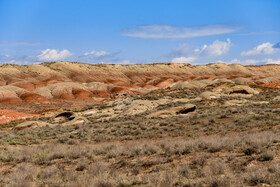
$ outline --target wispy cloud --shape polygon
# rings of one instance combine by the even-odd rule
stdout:
[[[139,26],[135,28],[125,30],[122,34],[122,35],[130,37],[143,38],[150,38],[157,39],[164,38],[169,39],[198,37],[207,36],[225,34],[234,32],[240,29],[240,27],[238,26],[224,25],[208,25],[204,26],[186,27],[179,27],[168,25],[142,25],[144,26]]]
[[[39,42],[34,42],[36,43],[32,42],[19,42],[9,41],[4,40],[0,41],[0,46],[37,46],[42,44]]]
[[[98,57],[111,56],[111,53],[104,51],[98,51],[92,50],[92,51],[84,53],[85,56],[90,56],[90,55],[94,57]]]
[[[238,35],[245,36],[256,35],[271,34],[280,34],[280,32],[278,31],[268,31],[266,32],[254,32],[242,33],[236,34]]]
[[[36,63],[36,57],[32,56],[20,55],[0,55],[0,64],[12,64],[23,65],[27,65],[31,63]]]
[[[218,61],[226,64],[236,64],[251,65],[255,65],[272,64],[280,64],[280,59],[274,59],[266,58],[264,59],[247,59],[243,60],[235,59],[228,61],[220,61],[222,60]]]
[[[261,55],[261,54],[266,55],[270,55],[276,53],[280,51],[280,45],[279,43],[274,45],[269,42],[268,42],[261,44],[252,49],[253,50],[245,51],[241,52],[241,55],[244,56]]]
[[[115,52],[110,52],[101,50],[99,51],[93,50],[89,52],[85,52],[84,54],[80,55],[79,55],[72,57],[72,60],[77,61],[89,63],[100,63],[104,61],[111,61],[109,62],[116,60],[114,61],[118,61],[121,60],[117,58],[117,55],[122,52],[121,51]]]
[[[234,60],[226,61],[218,61],[226,64],[237,64],[250,65],[265,64],[265,60],[250,59],[242,60],[236,59],[232,59]]]

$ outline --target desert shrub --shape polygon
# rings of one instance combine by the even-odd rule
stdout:
[[[207,166],[203,168],[204,177],[205,176],[210,176],[221,175],[225,173],[226,167],[225,163],[224,163],[220,161],[214,161],[212,162]]]
[[[267,180],[268,174],[265,168],[261,168],[261,167],[259,168],[251,168],[246,174],[245,172],[244,179],[245,183],[246,183],[253,186],[263,183],[268,183],[269,181]]]
[[[258,152],[258,147],[256,145],[247,143],[248,144],[243,145],[242,148],[242,152],[246,155],[251,155]]]
[[[207,162],[207,158],[208,160],[209,156],[205,154],[200,154],[202,155],[197,156],[192,162],[193,165],[197,165],[201,167],[203,167]]]
[[[41,165],[48,164],[49,162],[49,161],[46,154],[42,152],[39,152],[33,155],[33,163],[37,165]]]
[[[186,178],[189,178],[191,173],[191,169],[190,169],[189,165],[185,164],[182,165],[177,167],[177,171],[178,175]]]
[[[229,179],[225,177],[223,178],[215,176],[213,177],[214,176],[209,176],[205,178],[203,182],[211,187],[220,187],[231,186],[230,183],[230,179]]]
[[[275,153],[272,151],[266,151],[264,152],[260,155],[258,160],[261,161],[269,161],[274,159]]]
[[[15,160],[13,159],[15,159],[13,155],[5,151],[6,152],[2,151],[0,153],[0,161],[3,162],[11,162]]]
[[[23,163],[24,164],[18,164],[20,165],[16,166],[15,171],[12,172],[9,177],[9,182],[8,180],[9,186],[11,186],[16,187],[20,185],[22,187],[27,187],[31,186],[34,179],[34,177],[36,174],[37,173],[36,168],[35,169],[32,165]]]

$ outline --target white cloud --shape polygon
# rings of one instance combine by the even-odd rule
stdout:
[[[217,35],[235,32],[236,31],[240,29],[241,28],[237,26],[221,25],[208,25],[204,26],[188,27],[179,27],[167,25],[146,25],[142,26],[138,26],[138,27],[126,30],[122,33],[122,35],[131,37],[144,38],[151,38],[155,39],[160,38],[170,38],[168,39],[177,38],[188,38],[206,36]]]
[[[229,50],[232,44],[230,39],[229,38],[225,41],[215,40],[217,41],[215,41],[209,45],[206,44],[201,47],[197,47],[191,46],[187,44],[180,45],[180,46],[167,55],[167,58],[172,58],[171,62],[178,63],[190,63],[198,59],[209,57],[214,57],[221,56],[227,53]]]
[[[248,59],[244,60],[234,59],[233,60],[227,61],[222,61],[220,60],[219,62],[227,64],[236,64],[251,65],[269,64],[280,64],[280,59]]]
[[[263,62],[263,60],[250,59],[242,60],[237,59],[233,59],[233,60],[225,62],[222,63],[231,64],[236,64],[251,65],[255,65],[261,62]]]
[[[265,43],[264,43],[260,45],[259,45],[251,50],[242,52],[241,55],[243,56],[247,56],[258,55],[263,54],[267,55],[269,54],[273,54],[279,51],[279,49],[275,47],[274,46],[274,45],[269,42]]]
[[[275,60],[271,59],[266,59],[266,64],[280,64],[280,59],[273,59]]]
[[[188,56],[205,57],[205,56],[209,57],[220,56],[227,53],[229,50],[231,46],[231,41],[229,38],[225,41],[215,40],[212,44],[208,45],[206,44],[201,47],[194,47],[187,44],[180,45],[180,46],[171,52],[172,53],[168,55],[171,56],[176,56],[174,57],[183,56]]]
[[[261,62],[262,62],[264,61],[253,59],[248,59],[244,61],[243,64],[248,65],[255,65]]]
[[[64,60],[73,55],[75,54],[65,49],[60,52],[58,50],[52,49],[45,49],[47,50],[43,50],[41,54],[37,56],[38,60],[41,61],[55,61]]]
[[[85,56],[90,55],[94,56],[95,57],[99,57],[110,56],[111,54],[111,53],[104,51],[99,51],[91,50],[93,51],[84,53]]]
[[[190,63],[196,60],[198,58],[194,57],[176,57],[178,58],[173,58],[171,62],[174,63]]]
[[[71,58],[72,60],[82,62],[91,63],[112,62],[116,61],[118,62],[122,60],[116,57],[120,52],[113,52],[113,53],[105,51],[101,51],[91,50],[93,51],[83,53],[82,55],[77,55]]]
[[[238,59],[234,59],[228,62],[224,62],[224,63],[229,64],[241,64],[241,61]]]
[[[231,45],[231,40],[228,38],[226,42],[217,40],[212,43],[212,44],[208,46],[209,45],[204,45],[201,49],[197,49],[194,51],[199,52],[200,55],[205,56],[220,56],[228,52]]]
[[[7,55],[0,55],[0,64],[12,64],[23,65],[27,65],[32,63],[36,63],[36,57],[23,55],[9,55],[5,54]]]

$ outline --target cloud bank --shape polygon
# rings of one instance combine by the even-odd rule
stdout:
[[[237,26],[223,25],[208,25],[204,26],[188,27],[179,27],[168,25],[142,25],[144,26],[139,26],[135,28],[125,30],[122,34],[124,36],[140,38],[164,39],[172,39],[185,38],[189,38],[207,36],[225,34],[234,32],[240,29],[241,28]]]
[[[128,64],[132,63],[128,60],[119,58],[116,56],[121,52],[115,52],[113,53],[105,51],[99,51],[93,50],[89,52],[86,52],[80,55],[74,53],[66,49],[60,50],[62,51],[55,49],[44,49],[46,50],[42,50],[40,54],[36,56],[16,55],[0,55],[0,63],[5,64],[11,64],[26,65],[34,63],[48,62],[59,61],[72,61],[89,63],[94,64],[100,63],[121,64]]]
[[[181,45],[170,53],[168,56],[173,58],[170,62],[177,63],[189,63],[193,62],[202,58],[211,57],[215,57],[224,55],[224,54],[228,53],[229,50],[232,44],[230,39],[229,38],[225,41],[223,41],[217,40],[210,44],[209,45],[205,44],[201,47],[195,47],[185,44]]]
[[[241,55],[242,56],[246,56],[259,55],[263,54],[264,55],[269,55],[279,52],[280,45],[279,43],[274,45],[269,42],[267,42],[262,44],[261,44],[257,46],[251,50],[242,52]]]
[[[218,61],[226,64],[236,64],[251,65],[256,65],[271,64],[280,64],[280,59],[244,59],[246,60],[232,59],[234,60],[226,61],[220,61],[222,60]]]

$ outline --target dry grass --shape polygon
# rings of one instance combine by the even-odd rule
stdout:
[[[89,118],[90,123],[82,125],[47,127],[17,131],[7,129],[14,125],[3,126],[0,135],[0,186],[123,186],[243,186],[259,186],[264,185],[279,186],[280,182],[279,148],[280,138],[280,116],[279,103],[272,102],[268,105],[248,104],[239,107],[233,106],[226,107],[222,105],[229,98],[221,98],[217,100],[193,102],[197,107],[197,111],[188,115],[180,115],[163,118],[145,118],[148,112],[142,114],[109,119],[101,118]],[[134,97],[152,100],[167,96],[175,98],[193,98],[204,90],[194,89],[192,90],[181,90],[155,91],[145,95]],[[260,94],[259,99],[267,100],[276,95],[271,90]],[[171,104],[167,106],[161,105],[152,112],[170,107],[182,106],[182,103]],[[104,104],[102,105],[94,105],[86,108],[101,110],[110,108]],[[253,96],[249,101],[257,101],[258,97]],[[53,119],[42,119],[48,121]]]

